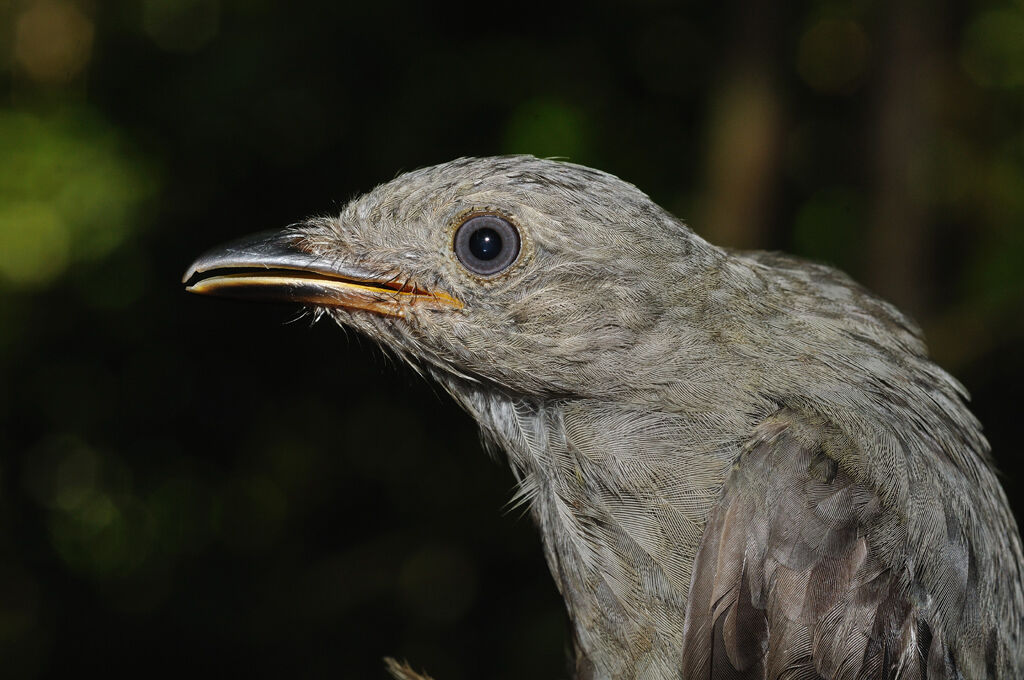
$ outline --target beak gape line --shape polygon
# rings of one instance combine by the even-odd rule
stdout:
[[[246,299],[285,301],[311,305],[367,311],[389,316],[403,317],[412,306],[436,308],[461,309],[462,302],[442,291],[428,291],[410,284],[410,279],[399,274],[386,276],[355,266],[335,262],[329,263],[300,249],[301,238],[287,232],[264,232],[225,245],[207,252],[193,263],[183,278],[187,290],[194,293]]]

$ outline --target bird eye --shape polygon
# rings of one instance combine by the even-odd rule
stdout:
[[[476,215],[466,220],[457,230],[454,239],[455,254],[463,265],[475,275],[490,276],[505,270],[517,259],[520,249],[520,237],[515,227],[506,220],[495,215]]]

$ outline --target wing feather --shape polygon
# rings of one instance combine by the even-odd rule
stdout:
[[[871,542],[879,530],[896,528],[900,521],[878,496],[848,473],[826,451],[836,449],[825,428],[784,413],[765,424],[744,451],[726,483],[722,499],[710,517],[695,564],[685,623],[681,677],[691,680],[749,679],[766,680],[862,680],[881,678],[908,680],[936,680],[959,677],[946,646],[926,617],[912,602],[908,565],[893,564],[891,544],[881,551]],[[940,596],[953,599],[962,593],[967,566],[949,575],[949,587]],[[952,523],[940,513],[935,520],[945,534]],[[950,529],[949,543],[958,546],[957,535]]]

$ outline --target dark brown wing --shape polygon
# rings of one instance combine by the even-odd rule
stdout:
[[[888,552],[884,559],[869,537],[879,535],[880,523],[892,523],[892,531],[901,532],[902,520],[825,453],[835,446],[824,427],[811,425],[785,413],[765,424],[729,476],[720,503],[710,517],[695,564],[684,629],[682,677],[688,680],[748,678],[826,680],[869,679],[934,680],[959,677],[943,642],[911,602],[914,582],[904,554]]]

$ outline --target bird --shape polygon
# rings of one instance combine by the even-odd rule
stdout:
[[[626,180],[580,164],[522,155],[460,159],[400,175],[347,203],[341,211],[242,239],[201,255],[184,274],[188,292],[295,302],[371,339],[447,392],[478,423],[485,448],[506,459],[516,480],[515,496],[536,523],[548,566],[569,614],[572,643],[568,670],[576,680],[675,679],[940,680],[1024,677],[1024,575],[1020,535],[978,421],[967,408],[965,388],[929,358],[920,330],[909,318],[835,268],[775,252],[731,250],[712,245]],[[396,677],[419,678],[409,667],[391,661]]]

